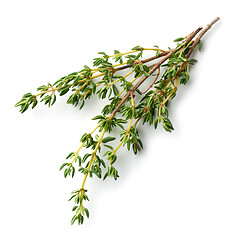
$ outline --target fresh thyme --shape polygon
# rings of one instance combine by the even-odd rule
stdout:
[[[103,111],[92,119],[98,121],[97,126],[90,132],[83,135],[80,140],[81,144],[77,150],[68,154],[66,162],[62,164],[59,170],[63,170],[65,178],[69,176],[74,177],[76,170],[84,174],[84,178],[80,188],[73,191],[70,200],[74,201],[75,205],[72,209],[74,212],[71,222],[72,225],[75,221],[82,225],[85,216],[89,219],[89,212],[85,206],[85,201],[89,200],[85,186],[87,178],[95,175],[99,178],[105,179],[110,176],[116,180],[119,176],[118,170],[114,167],[118,157],[117,152],[121,146],[126,146],[129,151],[131,148],[136,155],[143,147],[138,131],[138,122],[147,123],[153,125],[155,130],[160,123],[166,131],[170,132],[175,129],[168,116],[168,102],[173,99],[176,95],[179,84],[186,84],[189,80],[189,67],[198,61],[194,59],[189,59],[196,46],[199,45],[199,51],[202,47],[201,37],[220,19],[216,18],[204,28],[200,27],[185,37],[175,39],[176,45],[175,49],[162,50],[156,45],[152,48],[146,48],[139,46],[132,48],[130,52],[123,53],[115,49],[113,55],[108,55],[104,52],[99,52],[99,57],[95,58],[93,64],[94,69],[85,65],[83,69],[61,78],[53,84],[43,85],[37,88],[38,93],[34,95],[30,93],[25,94],[22,98],[15,106],[20,108],[20,112],[23,113],[31,106],[33,108],[37,105],[39,100],[50,107],[56,102],[57,96],[62,96],[70,92],[67,102],[82,109],[87,101],[95,95],[102,99],[108,98],[109,104],[103,107]],[[120,128],[120,143],[115,147],[111,142],[117,138],[112,135],[113,128]],[[152,78],[148,87],[144,92],[140,92],[139,86],[149,78]],[[143,59],[143,54],[147,51],[153,51],[153,57]],[[81,156],[79,151],[83,148],[87,149],[87,153]],[[121,72],[125,69],[131,69],[125,76]],[[160,70],[164,71],[160,76]]]

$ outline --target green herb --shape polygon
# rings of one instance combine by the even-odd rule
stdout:
[[[64,177],[74,177],[77,171],[85,175],[80,188],[73,191],[69,200],[74,200],[75,206],[71,209],[75,213],[71,220],[71,224],[77,223],[82,224],[85,217],[89,218],[89,212],[85,206],[85,201],[89,201],[85,184],[88,176],[91,177],[95,176],[103,180],[109,177],[113,178],[117,180],[119,176],[118,170],[114,166],[118,158],[117,152],[122,145],[136,154],[144,147],[138,130],[140,121],[143,125],[147,123],[157,128],[160,124],[168,133],[174,130],[173,123],[169,120],[168,107],[168,102],[172,100],[176,95],[179,84],[186,84],[189,80],[189,68],[196,63],[196,59],[189,59],[196,46],[199,45],[199,51],[202,47],[201,38],[219,19],[218,17],[209,24],[204,29],[200,27],[185,37],[175,39],[176,47],[163,50],[156,45],[152,48],[145,48],[137,45],[128,52],[122,53],[115,49],[113,55],[109,55],[104,52],[99,52],[99,56],[94,59],[93,68],[88,67],[86,64],[82,70],[70,74],[61,78],[53,84],[48,83],[37,88],[38,93],[34,95],[30,93],[24,94],[22,98],[15,106],[20,108],[21,113],[25,112],[30,106],[34,108],[37,104],[39,100],[50,107],[56,102],[57,96],[61,96],[69,93],[67,103],[79,108],[83,108],[89,99],[94,99],[95,96],[101,99],[108,98],[109,102],[103,109],[101,113],[92,119],[98,122],[96,128],[89,133],[84,133],[80,140],[81,144],[76,151],[69,153],[65,161],[58,170],[64,171]],[[144,81],[149,78],[152,78],[151,84],[143,93],[139,88]],[[111,134],[114,128],[120,129],[120,138],[115,137]],[[149,58],[142,57],[146,51],[153,51],[153,56]],[[81,156],[79,151],[83,148],[87,149],[87,153]],[[131,69],[126,75],[122,74],[123,69]],[[159,79],[161,69],[162,73]],[[95,135],[96,132],[100,133]]]

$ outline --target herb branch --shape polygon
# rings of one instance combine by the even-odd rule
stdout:
[[[143,124],[147,123],[154,126],[155,130],[160,123],[166,131],[170,132],[174,130],[173,125],[169,119],[168,108],[168,102],[172,100],[176,95],[179,84],[186,84],[190,79],[189,73],[190,65],[194,65],[197,61],[196,59],[189,59],[198,44],[201,51],[202,46],[202,38],[205,34],[219,19],[218,17],[204,28],[200,27],[185,37],[181,37],[174,40],[176,47],[172,49],[162,50],[156,45],[152,48],[145,48],[140,46],[136,46],[129,51],[122,53],[115,49],[113,54],[109,55],[104,52],[98,52],[99,56],[93,59],[93,69],[85,65],[83,69],[77,72],[74,72],[57,80],[54,84],[48,83],[37,88],[37,94],[28,93],[24,94],[22,98],[15,106],[20,108],[20,112],[23,113],[31,106],[33,108],[37,105],[39,100],[50,107],[55,103],[58,95],[61,96],[71,93],[66,102],[82,109],[87,101],[95,97],[95,95],[100,99],[108,98],[109,102],[103,109],[101,113],[92,119],[98,121],[97,126],[89,133],[84,133],[80,140],[81,143],[77,150],[68,154],[66,162],[62,164],[59,170],[63,170],[65,178],[69,176],[74,177],[76,171],[80,172],[84,175],[82,183],[79,189],[72,191],[72,195],[68,201],[73,200],[75,205],[72,209],[74,215],[70,223],[73,224],[76,220],[78,224],[82,224],[85,217],[89,218],[89,211],[84,205],[84,201],[89,201],[85,184],[88,176],[91,177],[95,176],[104,180],[108,177],[118,179],[119,175],[118,171],[115,167],[115,163],[118,159],[117,152],[122,146],[126,146],[128,150],[132,149],[135,155],[143,148],[143,144],[139,135],[138,128],[138,124],[142,121]],[[120,134],[119,142],[116,147],[113,142],[117,138],[111,135],[114,128],[120,128]],[[146,90],[142,91],[138,88],[149,78],[151,78],[150,82]],[[146,51],[152,51],[154,56],[147,58],[142,57]],[[87,149],[87,153],[82,156],[80,153],[81,148]],[[129,69],[128,73],[124,74],[121,72],[125,69]]]

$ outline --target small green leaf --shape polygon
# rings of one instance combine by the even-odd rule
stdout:
[[[66,166],[69,164],[67,163],[63,163],[59,169],[60,170],[61,170]]]
[[[111,158],[111,162],[110,163],[111,165],[114,164],[117,159],[117,156],[113,154]]]
[[[119,92],[116,86],[115,85],[114,83],[112,86],[112,87],[114,95],[116,96],[120,93]]]
[[[200,39],[199,44],[199,50],[201,53],[202,47],[202,41]]]
[[[108,172],[106,172],[103,178],[104,181],[108,176],[109,175]]]
[[[83,107],[85,103],[84,99],[83,99],[79,109],[81,110]]]
[[[91,156],[93,154],[87,153],[83,156],[83,158],[82,162],[84,163],[87,159],[87,158]]]
[[[103,119],[104,119],[104,116],[100,115],[98,115],[93,118],[92,119],[92,120]]]
[[[89,212],[87,208],[84,208],[84,211],[87,217],[88,219],[89,217]]]
[[[106,147],[112,150],[114,149],[112,146],[108,145],[103,145]]]
[[[56,95],[54,93],[53,98],[51,105],[51,106],[55,103],[56,99]]]
[[[72,179],[74,177],[75,171],[75,169],[72,165]]]
[[[139,46],[135,46],[135,47],[130,50],[143,50],[143,47]]]
[[[175,38],[174,42],[178,42],[183,40],[186,39],[181,37],[176,39]]]
[[[72,195],[68,201],[70,201],[75,197],[77,196],[75,195],[73,195],[73,197]]]
[[[74,206],[72,209],[72,211],[75,211],[78,207],[79,206]]]
[[[154,128],[156,129],[158,125],[158,121],[159,122],[157,118],[154,122]]]
[[[36,106],[38,102],[36,98],[33,98],[33,102],[32,109]]]
[[[76,216],[75,214],[71,220],[71,225],[73,225],[77,218],[77,214]]]
[[[103,138],[102,143],[106,143],[110,141],[112,141],[116,139],[115,137],[109,137],[111,136]]]

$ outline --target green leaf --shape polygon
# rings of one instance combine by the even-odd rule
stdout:
[[[110,164],[112,164],[110,165],[114,164],[117,159],[117,156],[113,154],[112,153],[111,160]]]
[[[135,46],[135,47],[130,50],[143,50],[143,47],[139,46]]]
[[[71,225],[73,225],[75,221],[76,221],[78,216],[76,215],[75,214],[71,220]]]
[[[102,143],[106,143],[110,141],[112,141],[116,139],[115,137],[109,137],[111,136],[103,138]]]
[[[116,97],[119,93],[119,92],[116,86],[115,85],[114,83],[112,86],[112,88],[113,92]]]
[[[79,206],[74,206],[72,209],[72,211],[75,211],[78,207]]]
[[[64,167],[68,165],[68,163],[63,163],[59,169],[59,171],[63,169]]]
[[[201,53],[202,47],[202,41],[200,39],[199,44],[199,50]]]
[[[87,208],[83,208],[84,211],[87,217],[88,219],[89,217],[89,212]]]
[[[79,109],[81,110],[83,107],[85,103],[84,99],[83,99]]]
[[[71,201],[74,197],[78,196],[76,194],[72,196],[71,196],[69,200],[67,201]]]
[[[87,153],[83,156],[83,158],[82,162],[84,163],[87,159],[87,158],[91,156],[93,154]]]
[[[55,103],[56,99],[56,95],[54,93],[53,98],[51,105],[51,106]]]
[[[74,177],[75,171],[75,169],[72,165],[72,179]]]
[[[112,146],[108,145],[103,145],[106,147],[112,150],[114,149]]]
[[[198,61],[195,59],[190,59],[188,62],[193,65]]]
[[[32,96],[32,94],[31,93],[27,93],[25,94],[24,94],[22,98],[28,98]]]
[[[96,92],[96,84],[93,82],[91,82],[92,86],[92,93],[95,94]]]
[[[149,72],[149,67],[145,65],[143,65],[143,67],[144,71]]]
[[[71,152],[71,154],[70,152],[66,158],[67,159],[73,157],[75,153],[73,152]]]
[[[105,56],[106,56],[108,55],[104,52],[99,52],[97,53]]]
[[[20,112],[23,113],[27,110],[29,106],[28,102],[27,102],[23,105],[22,106]]]
[[[92,119],[92,120],[103,119],[104,119],[104,116],[100,115],[98,115],[93,118]]]
[[[103,178],[104,181],[108,176],[110,174],[107,172],[106,172]]]
[[[175,38],[174,42],[178,42],[183,40],[186,39],[181,37],[176,39]]]
[[[175,129],[173,127],[173,126],[169,119],[168,118],[164,118],[162,119],[163,127],[166,131],[170,132]]]
[[[81,224],[83,224],[84,218],[80,213],[78,216],[78,225]]]
[[[36,98],[33,98],[33,102],[32,109],[36,106],[38,102]]]

